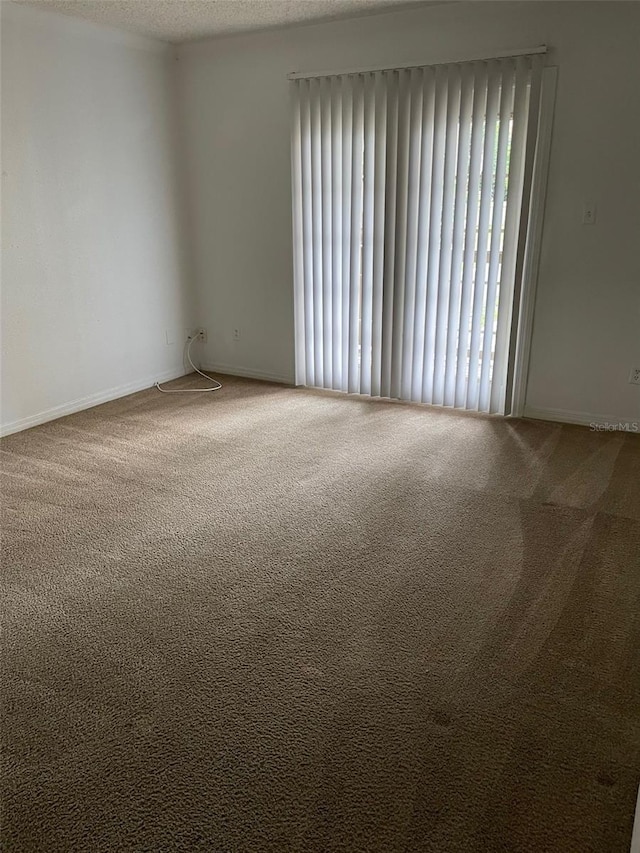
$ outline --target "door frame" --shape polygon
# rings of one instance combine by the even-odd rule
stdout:
[[[556,97],[558,70],[557,65],[543,68],[541,86],[539,114],[532,179],[528,225],[524,253],[515,345],[515,350],[507,378],[507,390],[507,413],[511,417],[522,417],[526,400],[536,295],[539,272],[551,144]]]

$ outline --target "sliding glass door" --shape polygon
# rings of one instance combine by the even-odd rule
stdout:
[[[521,273],[538,115],[542,56],[535,55],[485,61],[297,79],[294,84],[292,149],[296,328],[296,381],[300,384],[487,412],[504,413],[517,316],[517,281]]]

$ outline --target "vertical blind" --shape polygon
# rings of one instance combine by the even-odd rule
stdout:
[[[516,278],[526,214],[542,59],[534,55],[418,68],[344,74],[294,80],[292,149],[296,366],[296,384],[489,412],[504,412]]]

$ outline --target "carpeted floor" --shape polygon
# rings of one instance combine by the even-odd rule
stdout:
[[[640,437],[530,421],[512,422],[227,378],[224,390],[213,395],[162,396],[153,389],[2,440],[4,485],[3,593],[4,625],[2,734],[4,741],[3,850],[12,852],[205,851],[225,853],[352,852],[628,853],[640,765]]]

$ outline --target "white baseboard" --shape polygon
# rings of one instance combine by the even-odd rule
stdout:
[[[623,417],[624,416],[604,415],[586,412],[557,409],[540,408],[525,406],[523,417],[572,424],[589,426],[593,424],[614,426],[619,425],[618,429],[623,429],[622,424],[628,424],[627,431],[640,433],[640,415]]]
[[[221,363],[204,363],[200,365],[202,370],[220,374],[224,374],[273,382],[281,384],[292,385],[293,381],[291,377],[251,368],[240,367]]]
[[[182,367],[167,371],[122,385],[110,388],[69,402],[38,413],[34,415],[1,425],[0,430],[0,436],[6,436],[101,404],[122,397],[153,387],[156,382],[165,382],[182,377],[191,372]]]
[[[630,853],[640,853],[640,788],[639,788],[636,806],[635,819],[632,834]]]

